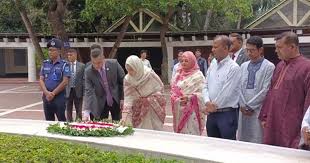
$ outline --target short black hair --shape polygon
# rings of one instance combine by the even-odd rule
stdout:
[[[91,58],[96,58],[100,55],[103,55],[104,51],[102,47],[101,46],[97,44],[92,44],[94,45],[91,45],[90,49],[91,53],[90,51]]]
[[[102,47],[98,44],[92,44],[90,48],[92,50],[97,48],[102,49]]]
[[[239,42],[243,43],[243,37],[238,33],[232,33],[228,36],[231,37],[236,37],[238,41],[241,41]]]
[[[183,53],[185,51],[181,49],[180,49],[178,50],[177,51],[178,55],[179,53]]]
[[[73,48],[70,48],[66,51],[68,52],[77,53],[77,50]]]
[[[257,36],[251,36],[247,41],[246,43],[248,44],[255,45],[258,50],[260,48],[263,47],[263,41],[261,37]]]
[[[285,41],[285,44],[296,44],[294,45],[299,46],[299,40],[297,34],[293,32],[289,31],[288,32],[284,32],[276,36],[275,39],[276,41],[281,39],[283,38],[285,39],[284,43]]]
[[[195,52],[201,52],[201,50],[202,49],[199,48],[195,49]]]
[[[141,50],[140,52],[140,56],[143,52],[144,53],[148,54],[148,51],[146,50]]]

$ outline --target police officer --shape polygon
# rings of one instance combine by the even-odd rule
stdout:
[[[39,83],[41,88],[43,92],[43,105],[44,109],[45,119],[49,121],[55,121],[55,114],[56,114],[58,121],[66,121],[65,112],[65,88],[68,83],[68,80],[70,76],[70,69],[68,63],[60,58],[61,50],[63,44],[61,40],[55,38],[50,40],[47,44],[49,59],[43,61],[40,74],[40,78]]]

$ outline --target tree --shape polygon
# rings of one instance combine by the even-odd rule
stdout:
[[[25,32],[26,30],[24,26],[23,22],[20,18],[20,13],[18,12],[16,12],[16,8],[15,3],[13,3],[10,1],[0,1],[0,32],[3,33],[12,33],[12,32],[16,33],[21,32]]]
[[[168,81],[168,59],[166,42],[165,35],[168,29],[168,25],[169,21],[175,12],[177,7],[185,5],[191,9],[185,9],[190,11],[195,12],[195,11],[199,13],[203,11],[207,11],[207,16],[210,16],[210,12],[223,12],[229,19],[233,21],[237,19],[236,14],[240,16],[247,16],[251,15],[251,9],[248,0],[202,0],[198,1],[186,0],[181,1],[177,0],[159,0],[158,6],[155,5],[153,1],[153,5],[150,5],[151,9],[161,11],[161,15],[163,22],[160,32],[160,38],[162,49],[163,56],[162,69],[162,79],[166,84]],[[191,21],[186,20],[187,25],[191,25]],[[152,4],[152,2],[148,3]]]
[[[241,18],[246,18],[251,17],[253,13],[252,10],[252,6],[251,8],[252,1],[246,0],[203,0],[205,1],[200,1],[192,4],[192,11],[195,12],[199,13],[194,15],[198,16],[198,17],[202,15],[205,19],[204,20],[203,27],[199,27],[201,28],[205,31],[212,29],[221,30],[229,28],[237,29],[241,27],[237,25],[241,23]],[[236,24],[236,27],[230,26],[224,26],[225,22],[227,24]],[[193,10],[193,9],[197,9],[198,10]]]
[[[146,8],[156,12],[160,15],[163,23],[160,29],[160,39],[162,50],[163,59],[162,62],[162,80],[167,83],[168,79],[168,59],[166,41],[165,36],[168,29],[168,24],[173,16],[179,8],[186,4],[186,9],[190,11],[199,13],[205,11],[220,12],[224,12],[227,17],[232,20],[237,20],[240,16],[247,16],[251,14],[251,9],[248,0],[201,0],[197,1],[187,0],[180,1],[180,0],[125,0],[121,2],[113,0],[86,0],[86,6],[83,12],[83,17],[91,21],[93,21],[98,18],[103,19],[108,18],[106,19],[115,20],[125,15],[128,21],[123,24],[122,30],[119,35],[111,53],[111,54],[115,53],[118,46],[127,29],[128,24],[130,20],[131,14],[135,11],[140,8]],[[190,16],[187,16],[185,23],[189,26],[192,22]],[[206,15],[210,17],[210,12]],[[115,55],[109,55],[112,57]]]
[[[257,16],[259,16],[261,15],[270,9],[275,5],[281,1],[282,0],[253,0],[252,2],[252,6],[255,18]]]
[[[41,48],[37,37],[35,32],[34,31],[32,27],[32,25],[27,15],[27,13],[24,6],[23,5],[20,0],[15,0],[15,2],[17,9],[18,9],[23,21],[28,32],[34,46],[38,57],[40,61],[43,61],[43,52]]]
[[[68,1],[66,0],[53,0],[49,3],[48,10],[48,20],[52,27],[53,35],[63,41],[68,41],[68,36],[65,29],[64,22],[64,18]]]
[[[139,8],[140,8],[145,4],[139,0],[124,0],[120,3],[119,1],[111,0],[86,0],[86,5],[85,9],[82,14],[83,18],[84,18],[89,21],[94,21],[99,18],[99,19],[110,20],[116,20],[121,17],[125,15],[124,20],[122,25],[121,30],[117,38],[111,51],[110,50],[109,58],[115,58],[116,53],[124,37],[126,32],[133,13]]]

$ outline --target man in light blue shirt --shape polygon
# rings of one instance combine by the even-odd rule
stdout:
[[[229,50],[231,43],[230,39],[224,35],[218,35],[214,40],[212,50],[216,61],[213,61],[208,69],[206,77],[206,83],[205,87],[203,91],[203,95],[204,101],[206,105],[206,110],[209,114],[208,116],[206,125],[208,136],[213,137],[235,140],[238,121],[237,117],[238,111],[238,106],[240,87],[240,81],[241,77],[240,68],[237,63],[234,62],[229,55]]]
[[[178,58],[174,60],[174,65],[172,69],[172,80],[174,78],[176,74],[179,67],[183,52],[185,51],[181,50],[178,50]]]
[[[196,49],[195,52],[195,54],[197,61],[199,67],[201,72],[202,72],[204,76],[206,76],[208,67],[208,63],[205,58],[201,57],[201,49]]]

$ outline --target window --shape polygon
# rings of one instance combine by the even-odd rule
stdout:
[[[27,61],[27,53],[26,49],[14,49],[14,65],[17,66],[26,66],[27,63],[26,59]]]
[[[300,46],[300,53],[304,55],[305,57],[310,58],[310,47],[308,46]]]

